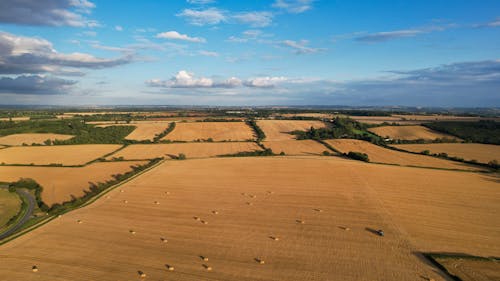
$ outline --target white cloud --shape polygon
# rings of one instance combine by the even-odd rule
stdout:
[[[207,8],[209,9],[201,10],[185,9],[180,13],[176,15],[178,16],[186,18],[189,23],[193,25],[203,26],[204,25],[214,25],[223,22],[227,20],[225,12],[216,8]]]
[[[275,8],[284,10],[290,13],[298,14],[310,10],[312,7],[313,0],[277,0],[271,5]]]
[[[326,50],[322,48],[314,48],[306,46],[310,43],[306,40],[297,41],[289,40],[285,40],[280,43],[285,46],[293,49],[295,54],[303,54],[316,53],[322,51]]]
[[[166,32],[158,33],[156,36],[156,38],[170,39],[175,40],[179,40],[191,42],[200,43],[204,43],[207,41],[203,38],[199,37],[191,37],[185,34],[181,34],[176,31],[170,31]]]
[[[213,3],[216,1],[214,0],[187,0],[186,2],[190,4],[200,5],[204,5]]]
[[[263,11],[256,11],[252,12],[244,12],[238,13],[232,16],[232,18],[236,20],[237,22],[245,24],[248,24],[253,27],[264,27],[270,25],[272,22],[273,14],[269,12]]]
[[[415,29],[411,29],[407,30],[402,30],[383,32],[372,33],[365,35],[360,36],[356,38],[357,41],[370,42],[377,42],[388,41],[394,39],[408,37],[414,37],[422,33],[427,33],[427,31]]]
[[[268,77],[258,77],[246,80],[244,84],[244,85],[249,87],[264,88],[270,88],[274,87],[279,83],[284,82],[288,80],[286,77],[270,77],[266,76]]]
[[[115,28],[116,31],[123,31],[123,27],[119,25],[116,25]]]
[[[220,55],[216,52],[203,50],[199,50],[201,51],[198,51],[198,54],[202,55],[202,56],[217,57]]]

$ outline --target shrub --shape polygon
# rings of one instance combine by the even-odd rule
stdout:
[[[346,154],[343,154],[349,158],[356,160],[367,162],[369,162],[369,158],[367,154],[366,153],[350,151]]]
[[[179,160],[185,160],[186,159],[186,155],[184,153],[180,153],[177,158]]]

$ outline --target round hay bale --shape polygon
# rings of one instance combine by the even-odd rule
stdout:
[[[203,263],[203,266],[207,271],[211,271],[212,269],[212,267],[208,265],[204,264]]]
[[[141,278],[146,278],[147,275],[143,272],[142,271],[138,271],[138,275],[139,274]]]
[[[157,201],[154,201],[154,204],[159,205],[157,204],[161,204]]]
[[[59,214],[57,217],[57,218],[61,218],[63,216]]]
[[[265,261],[264,260],[260,258],[256,258],[255,260],[260,264],[265,264]]]
[[[215,210],[213,210],[212,213],[216,215],[220,213],[219,212]]]
[[[279,237],[273,236],[270,237],[270,238],[275,241],[279,241]]]
[[[166,191],[168,192],[165,192],[166,195],[170,195],[170,192]]]
[[[167,243],[168,241],[166,238],[162,237],[160,238],[163,243]]]
[[[304,224],[306,222],[303,220],[296,220],[296,222],[300,224]]]
[[[317,212],[323,212],[323,210],[319,208],[313,209]]]
[[[33,265],[32,268],[32,272],[38,272],[38,267],[35,265]]]
[[[123,200],[123,203],[127,204],[128,202],[128,200]]]
[[[204,220],[201,220],[201,223],[204,224],[208,224],[208,222]]]
[[[251,202],[246,202],[247,205],[253,205],[253,203]]]
[[[80,224],[83,222],[81,220],[77,220],[77,223]]]
[[[167,270],[172,271],[176,270],[175,269],[174,267],[170,265],[166,265],[167,269]]]
[[[120,190],[120,193],[123,193],[124,191],[125,190]]]
[[[254,195],[250,195],[251,198],[256,198],[258,196]]]
[[[133,235],[134,235],[137,233],[133,230],[129,230],[129,233]]]
[[[208,261],[209,260],[208,257],[204,256],[200,256],[200,258],[204,261]]]

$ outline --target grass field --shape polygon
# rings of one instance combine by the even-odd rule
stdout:
[[[95,144],[91,144],[89,145],[72,145],[50,146],[15,147],[11,147],[0,150],[0,163],[11,164],[23,164],[48,165],[54,163],[66,165],[81,165],[114,151],[121,147],[121,145]]]
[[[170,123],[171,122],[152,121],[147,122],[134,122],[122,124],[96,125],[98,127],[117,126],[132,126],[137,127],[130,134],[125,137],[125,139],[132,140],[139,140],[137,141],[146,140],[153,140],[156,135],[158,135],[167,129]]]
[[[222,141],[226,140],[239,141],[254,139],[254,134],[251,128],[243,122],[195,122],[189,123],[179,122],[173,131],[163,138],[164,140],[183,141],[205,140],[210,138],[216,141]]]
[[[16,181],[20,178],[31,178],[38,182],[44,188],[41,196],[43,201],[50,206],[55,203],[61,203],[71,199],[71,195],[78,197],[84,195],[84,190],[88,190],[90,182],[97,183],[112,179],[112,175],[121,173],[122,174],[131,170],[130,165],[136,165],[145,164],[145,161],[135,161],[133,162],[126,161],[122,162],[97,162],[84,167],[54,167],[0,166],[0,181],[7,182],[11,182]]]
[[[114,154],[110,155],[107,159],[122,157],[125,159],[151,159],[159,157],[168,157],[168,155],[176,155],[183,153],[189,158],[196,158],[211,157],[226,154],[233,154],[238,152],[262,150],[256,143],[252,142],[204,142],[202,143],[182,143],[160,144],[142,144],[130,145]]]
[[[418,155],[402,152],[392,150],[381,147],[362,140],[342,139],[336,139],[332,140],[326,140],[324,141],[343,153],[348,153],[349,151],[366,153],[369,157],[370,162],[384,163],[389,164],[394,164],[406,166],[414,166],[451,169],[474,170],[478,170],[478,168],[465,164],[422,155]]]
[[[21,205],[21,200],[17,194],[18,193],[13,193],[9,192],[7,188],[0,188],[0,233],[5,226],[8,221],[20,211]]]
[[[46,140],[50,139],[51,141],[56,140],[66,140],[75,137],[71,135],[55,134],[35,133],[31,133],[29,134],[14,134],[6,136],[0,137],[0,144],[6,145],[17,146],[21,145],[24,143],[30,145],[33,143],[39,144],[43,144]]]
[[[285,140],[283,141],[264,141],[263,144],[266,148],[271,148],[274,153],[278,154],[281,152],[285,152],[286,155],[319,155],[323,153],[321,152],[327,151],[332,152],[323,145],[313,140]]]
[[[500,262],[492,260],[481,260],[457,258],[450,258],[436,258],[436,261],[442,265],[453,275],[459,277],[463,281],[491,281],[500,280]]]
[[[496,145],[483,144],[469,143],[436,143],[432,144],[416,144],[394,145],[394,147],[405,150],[415,152],[421,152],[425,150],[429,150],[432,154],[441,153],[447,153],[449,156],[462,158],[466,160],[476,160],[482,163],[487,163],[493,160],[500,161],[500,146]]]
[[[445,280],[438,270],[415,253],[419,251],[455,251],[485,256],[498,254],[500,250],[500,229],[497,218],[500,208],[498,184],[488,176],[471,173],[368,164],[331,157],[253,157],[249,158],[220,158],[180,161],[169,161],[113,191],[90,206],[70,213],[0,247],[1,256],[0,271],[12,280],[140,280],[139,271],[147,274],[147,280],[350,280]],[[384,229],[385,237],[376,236],[371,229]],[[37,274],[30,271],[33,264],[39,268]],[[170,272],[166,266],[171,266],[176,269]],[[208,257],[209,261],[203,261],[200,256]],[[266,262],[260,265],[255,259]],[[203,265],[212,267],[210,272]]]
[[[266,136],[265,141],[273,141],[294,140],[295,136],[288,133],[297,130],[303,131],[308,130],[312,127],[319,128],[325,127],[324,123],[320,121],[302,120],[258,120],[257,124],[264,132]]]
[[[374,133],[382,137],[388,137],[392,139],[399,140],[418,140],[416,139],[432,140],[444,138],[448,139],[459,140],[459,139],[453,136],[434,131],[428,128],[421,126],[382,126],[368,129],[369,131]]]

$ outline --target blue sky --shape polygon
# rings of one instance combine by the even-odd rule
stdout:
[[[0,4],[0,104],[105,105],[109,104],[172,105],[392,105],[419,106],[500,106],[500,1],[353,1],[311,0],[236,1],[210,0],[146,1],[48,0],[29,1],[3,0]]]

